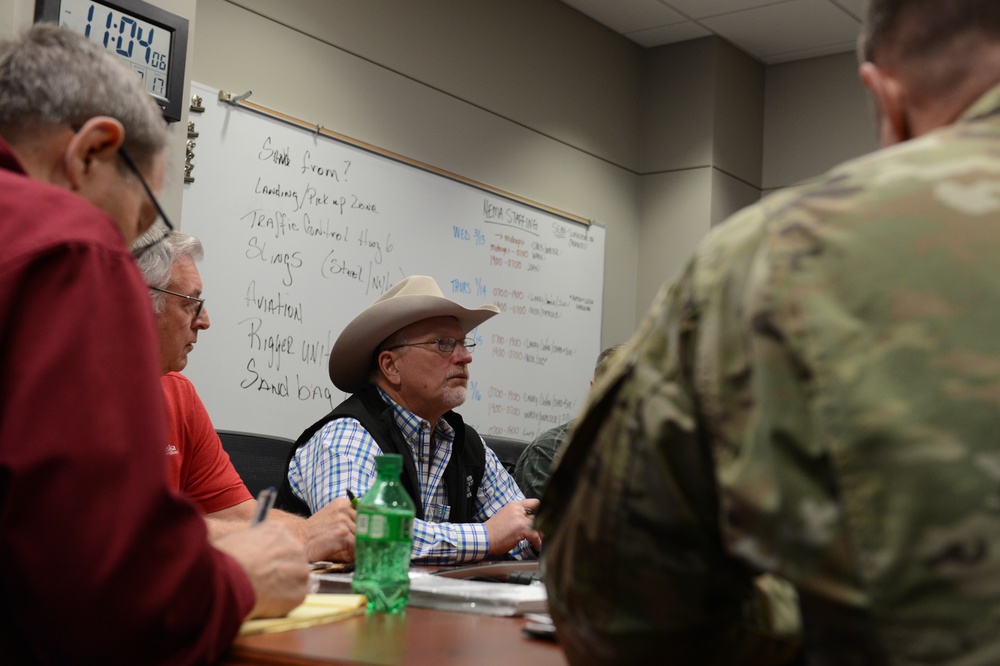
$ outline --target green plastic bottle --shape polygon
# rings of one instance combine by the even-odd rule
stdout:
[[[401,483],[402,456],[398,454],[384,454],[376,457],[377,480],[360,500],[357,507],[356,544],[356,562],[352,585],[352,592],[366,595],[368,612],[400,613],[404,611],[409,599],[409,569],[413,537],[414,505]]]

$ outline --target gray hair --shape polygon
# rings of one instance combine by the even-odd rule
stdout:
[[[381,353],[388,350],[393,347],[406,343],[406,326],[396,331],[381,342],[376,348],[372,356],[370,364],[370,385],[377,385],[382,373],[378,360]]]
[[[116,118],[125,128],[124,147],[139,164],[147,166],[163,151],[167,140],[166,124],[160,110],[135,73],[112,55],[82,36],[51,24],[39,23],[28,29],[20,39],[0,42],[0,134],[13,142],[56,126],[78,126],[97,116]]]
[[[173,231],[161,241],[150,247],[138,258],[136,262],[145,281],[148,286],[163,289],[169,288],[171,282],[173,266],[180,258],[188,257],[195,261],[200,261],[204,255],[204,250],[201,242],[197,237],[177,231]],[[159,314],[164,311],[166,295],[160,292],[152,291],[151,296],[153,304],[154,313]]]

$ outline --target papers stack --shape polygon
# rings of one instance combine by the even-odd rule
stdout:
[[[365,595],[347,594],[308,594],[304,602],[293,610],[285,617],[256,619],[245,621],[240,630],[240,635],[286,631],[339,620],[363,613],[366,608],[367,601]]]
[[[452,611],[477,613],[498,616],[519,616],[525,613],[548,612],[546,589],[542,583],[518,584],[470,580],[440,576],[427,572],[410,569],[410,606]],[[341,592],[350,591],[352,574],[320,574],[315,576],[320,582],[320,591]]]

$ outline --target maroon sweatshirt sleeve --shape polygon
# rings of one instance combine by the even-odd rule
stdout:
[[[53,244],[51,223],[40,239],[24,240],[32,230],[12,230],[4,225],[18,218],[18,205],[0,200],[0,654],[14,663],[209,663],[223,654],[255,600],[249,580],[235,561],[208,545],[204,522],[194,505],[168,489],[165,468],[166,423],[156,365],[155,334],[147,290],[109,219],[98,219],[97,230]],[[32,214],[67,225],[93,224],[95,209],[74,197],[31,210]]]

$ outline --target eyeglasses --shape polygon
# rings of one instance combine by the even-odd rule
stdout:
[[[133,256],[137,258],[149,249],[163,240],[174,230],[173,226],[142,175],[137,165],[123,147],[119,147],[118,153],[130,171],[136,176],[157,212],[158,216],[152,226],[148,229],[133,242],[131,249]],[[178,296],[189,297],[178,294],[173,294]],[[200,314],[201,306],[198,311]]]
[[[436,345],[438,350],[442,353],[451,354],[459,344],[471,354],[476,346],[476,342],[471,338],[467,338],[460,340],[449,337],[445,337],[424,342],[410,343],[396,345],[387,349],[390,350],[402,347],[429,345]]]
[[[149,289],[177,297],[196,302],[197,306],[194,312],[194,320],[198,319],[204,307],[205,299],[191,296],[160,288],[150,286]]]

